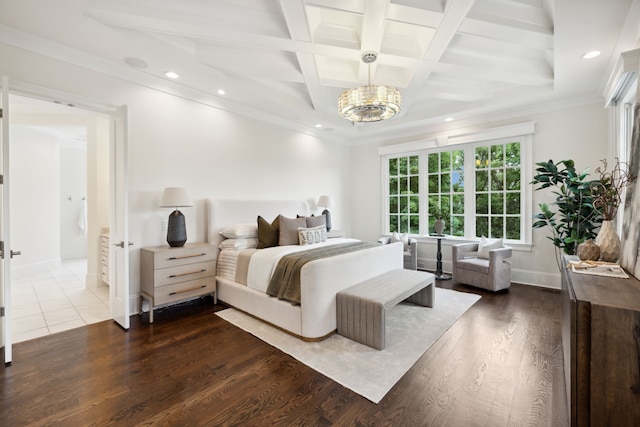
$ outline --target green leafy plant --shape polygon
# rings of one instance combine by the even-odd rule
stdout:
[[[555,163],[551,160],[545,162],[536,163],[536,174],[531,184],[535,186],[535,190],[541,190],[551,188],[557,199],[553,204],[540,203],[539,207],[541,212],[534,215],[533,228],[550,228],[552,235],[548,237],[556,247],[556,260],[560,269],[560,257],[558,251],[562,250],[566,254],[575,255],[579,244],[589,239],[595,238],[602,219],[600,212],[594,207],[594,195],[591,189],[599,184],[598,180],[587,180],[588,170],[578,173],[573,160],[565,160]]]

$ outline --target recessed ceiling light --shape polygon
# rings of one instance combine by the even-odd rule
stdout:
[[[585,53],[582,57],[584,59],[591,59],[596,57],[600,55],[601,52],[596,50]]]
[[[445,122],[449,122],[453,121],[453,117],[447,117],[446,119],[445,117]]]
[[[321,128],[324,126],[321,124],[317,124],[316,123],[315,128]]]
[[[165,71],[165,76],[172,79],[176,79],[180,76],[175,72],[171,71],[167,71],[166,73]]]
[[[227,92],[223,89],[219,89],[217,92],[218,95],[225,95],[226,93]]]

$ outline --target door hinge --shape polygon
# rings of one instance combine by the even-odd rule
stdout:
[[[3,110],[4,109],[0,108],[0,118],[3,118]]]
[[[0,175],[0,184],[4,184],[4,175]]]
[[[0,241],[0,259],[4,259],[4,241]]]
[[[0,317],[5,317],[5,307],[0,307]]]

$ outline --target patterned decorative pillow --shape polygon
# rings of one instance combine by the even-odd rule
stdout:
[[[257,248],[260,249],[271,247],[278,246],[279,228],[279,224],[280,216],[276,217],[271,224],[266,221],[263,217],[259,216],[257,217],[258,243]]]
[[[326,226],[320,224],[320,226],[309,228],[299,228],[298,231],[299,241],[299,245],[309,245],[318,243],[326,241]]]
[[[257,224],[253,223],[240,223],[225,228],[220,231],[220,233],[223,237],[235,239],[236,238],[257,238],[258,236]]]
[[[298,228],[306,228],[306,220],[304,217],[300,218],[288,218],[280,214],[279,227],[278,231],[279,235],[278,243],[280,246],[291,245],[298,245],[299,243]]]

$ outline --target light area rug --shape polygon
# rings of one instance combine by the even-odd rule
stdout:
[[[379,402],[393,386],[443,333],[451,327],[461,315],[480,299],[479,295],[469,294],[436,287],[434,308],[423,307],[406,303],[401,303],[386,312],[386,346],[384,350],[377,350],[335,334],[320,342],[305,342],[261,321],[233,308],[223,310],[215,313],[220,317],[286,353],[308,366],[375,403]]]

